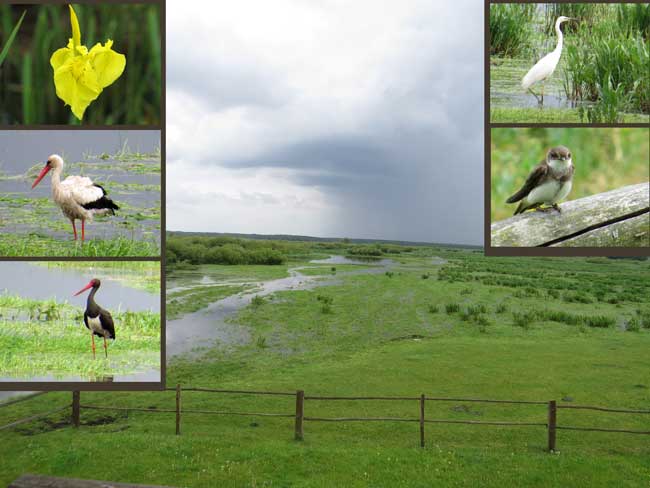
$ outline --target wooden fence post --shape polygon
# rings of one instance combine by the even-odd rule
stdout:
[[[556,402],[557,401],[553,400],[548,402],[548,452],[554,452],[556,448],[556,435],[557,413],[557,407]]]
[[[296,393],[296,401],[295,424],[295,440],[303,441],[304,437],[303,425],[304,415],[304,391],[299,389]]]
[[[72,423],[75,428],[78,428],[80,425],[80,391],[72,391]]]
[[[177,383],[176,388],[176,435],[180,435],[181,431],[180,429],[181,415],[181,385]]]
[[[425,424],[425,395],[421,393],[420,402],[420,420],[419,418],[420,424],[420,446],[423,448],[425,445],[425,430],[424,432]]]

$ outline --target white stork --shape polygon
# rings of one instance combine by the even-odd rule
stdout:
[[[69,176],[61,182],[61,177],[64,163],[61,157],[57,155],[51,155],[33,184],[32,189],[36,187],[49,171],[52,170],[52,195],[55,202],[61,209],[63,213],[72,223],[74,234],[74,239],[77,240],[77,233],[74,220],[82,220],[82,241],[85,241],[85,220],[92,222],[94,215],[115,214],[115,210],[120,209],[113,201],[106,197],[106,191],[100,185],[94,184],[90,178],[78,176]]]

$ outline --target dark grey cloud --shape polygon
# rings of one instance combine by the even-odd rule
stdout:
[[[269,66],[250,68],[217,60],[210,69],[217,73],[230,72],[223,88],[218,82],[201,95],[212,100],[210,109],[216,110],[230,103],[249,107],[246,129],[254,125],[253,136],[225,149],[209,145],[192,151],[192,162],[203,167],[218,167],[239,175],[251,175],[267,170],[283,171],[285,181],[298,188],[317,188],[337,213],[320,222],[318,235],[378,238],[481,244],[483,233],[483,21],[480,1],[461,1],[453,8],[440,2],[418,3],[418,13],[402,24],[394,38],[403,48],[387,55],[370,74],[360,66],[357,79],[350,84],[371,87],[363,104],[347,94],[343,100],[333,99],[326,86],[320,99],[312,95],[305,103],[303,94],[287,90],[295,80],[285,79]],[[179,74],[177,85],[188,87],[197,82]],[[294,121],[304,112],[306,121],[304,129]],[[255,199],[254,193],[243,190],[241,197]],[[340,73],[334,72],[330,74],[335,81]],[[346,57],[346,49],[340,49],[340,56]],[[274,232],[283,233],[285,229],[278,227]],[[290,57],[291,52],[277,54]],[[275,211],[269,201],[269,212]]]

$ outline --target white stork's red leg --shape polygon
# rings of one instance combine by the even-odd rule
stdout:
[[[77,233],[74,219],[71,220],[72,224],[74,233],[74,239],[76,242],[77,238]]]
[[[103,337],[104,341],[105,356],[107,359],[107,346],[106,337]]]
[[[83,219],[81,220],[82,224],[82,239],[81,237],[82,243],[85,239],[85,220]]]
[[[93,354],[93,358],[96,359],[96,353],[95,355],[96,348],[94,340],[94,336],[93,332],[91,332],[92,350]]]

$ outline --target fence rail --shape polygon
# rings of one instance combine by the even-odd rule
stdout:
[[[3,430],[57,413],[71,407],[71,424],[79,428],[82,409],[92,410],[133,411],[155,413],[175,413],[176,435],[180,435],[182,414],[294,418],[294,438],[299,441],[304,439],[304,422],[397,422],[418,423],[420,446],[425,447],[425,424],[456,424],[511,427],[545,427],[547,432],[547,449],[551,452],[556,451],[556,439],[558,430],[650,435],[650,431],[558,425],[558,411],[563,409],[580,411],[585,410],[621,414],[648,415],[650,410],[628,409],[583,405],[558,405],[556,401],[536,401],[440,397],[427,396],[423,393],[419,396],[330,396],[306,395],[302,389],[292,393],[288,392],[216,389],[193,387],[182,388],[179,383],[175,388],[165,388],[165,391],[175,391],[175,408],[113,407],[81,403],[81,392],[73,391],[72,403],[57,409],[21,419],[0,427]],[[468,402],[509,405],[527,405],[546,406],[547,416],[544,421],[516,421],[494,420],[428,419],[425,415],[426,402]],[[290,413],[280,412],[247,412],[225,411],[182,408],[182,392],[197,392],[240,395],[263,395],[295,397],[295,411]],[[306,401],[400,401],[418,403],[418,418],[396,417],[323,417],[305,415],[305,405]],[[0,408],[39,396],[42,392],[1,404]]]

